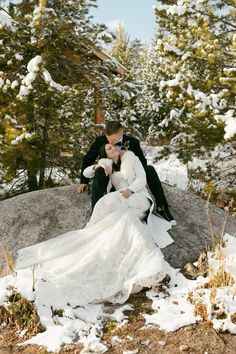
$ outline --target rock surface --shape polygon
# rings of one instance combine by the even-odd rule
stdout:
[[[89,219],[91,212],[90,196],[86,193],[82,194],[78,194],[75,190],[75,185],[44,190],[28,193],[0,202],[0,250],[6,244],[10,254],[14,260],[19,249],[48,239],[74,229],[83,228],[86,223]],[[207,220],[206,209],[206,202],[200,198],[191,193],[183,191],[168,185],[163,185],[173,214],[179,224],[169,231],[175,242],[169,246],[162,250],[166,260],[174,267],[181,267],[187,263],[195,261],[198,257],[201,251],[212,244],[212,234]],[[220,238],[226,213],[215,206],[210,204],[209,209],[215,238]],[[225,230],[229,234],[236,236],[236,219],[228,215]],[[0,264],[3,265],[3,258],[1,257]]]

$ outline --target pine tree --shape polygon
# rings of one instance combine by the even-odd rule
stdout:
[[[127,133],[131,133],[141,137],[140,126],[135,112],[134,105],[135,98],[139,89],[138,85],[133,79],[133,71],[134,65],[140,53],[142,45],[138,40],[130,41],[125,29],[120,25],[116,32],[116,36],[111,45],[111,56],[114,61],[118,61],[123,67],[125,74],[121,76],[115,75],[111,78],[111,84],[108,91],[107,87],[103,86],[102,93],[104,106],[105,120],[119,120],[125,128]]]
[[[0,131],[0,156],[3,174],[2,183],[16,181],[18,190],[23,191],[44,188],[53,183],[53,173],[61,170],[71,177],[77,177],[83,152],[89,142],[89,135],[93,131],[94,89],[99,81],[109,88],[109,65],[105,66],[100,62],[94,60],[91,45],[98,45],[104,32],[104,26],[94,25],[90,22],[89,13],[89,5],[97,2],[51,0],[38,2],[24,0],[20,4],[11,5],[6,11],[1,11],[1,22],[0,33],[1,37],[0,58],[0,102],[1,106]],[[77,64],[68,57],[76,55]],[[64,155],[74,155],[73,159]]]
[[[129,46],[130,46],[130,39],[121,23],[120,22],[117,28],[116,27],[115,39],[112,43],[111,53],[113,57],[117,59],[125,68],[129,70],[131,66],[131,54]]]
[[[217,16],[210,2],[206,0],[193,2],[186,0],[181,2],[171,1],[161,1],[156,9],[158,29],[153,44],[150,59],[153,66],[152,73],[149,77],[147,94],[148,100],[152,97],[155,104],[155,110],[150,109],[149,113],[140,111],[144,119],[150,120],[152,138],[156,139],[156,143],[160,142],[167,143],[168,151],[174,150],[178,152],[180,158],[186,161],[197,155],[213,149],[216,144],[222,142],[224,133],[222,125],[218,125],[211,108],[212,101],[219,90],[219,80],[223,69],[224,51],[230,40],[230,35],[222,35],[222,30],[226,31],[229,26],[225,16]],[[143,107],[143,102],[147,98],[143,94],[136,107]]]

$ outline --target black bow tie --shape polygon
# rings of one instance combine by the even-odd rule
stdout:
[[[114,145],[120,147],[122,146],[122,142],[120,142],[122,141],[118,142]]]

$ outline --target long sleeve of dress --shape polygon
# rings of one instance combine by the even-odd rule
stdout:
[[[88,167],[84,169],[83,174],[85,177],[89,179],[94,177],[95,172],[95,168],[93,167],[97,166],[94,164],[90,166],[88,166]],[[99,167],[99,165],[102,166],[106,166],[111,167],[112,165],[112,160],[111,160],[107,158],[103,158],[99,160],[97,164]]]
[[[98,142],[98,138],[96,138],[86,155],[84,157],[81,169],[81,173],[80,182],[83,183],[88,184],[89,180],[90,177],[86,177],[84,173],[84,170],[94,164],[95,160],[97,159],[99,154],[99,150],[100,146]]]
[[[135,155],[134,169],[135,177],[134,181],[130,184],[128,188],[132,190],[133,192],[137,192],[142,189],[145,188],[147,182],[146,179],[146,174],[142,164],[139,159]]]

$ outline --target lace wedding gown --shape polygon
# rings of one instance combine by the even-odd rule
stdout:
[[[33,269],[36,293],[42,291],[46,282],[51,294],[59,292],[70,305],[74,306],[105,301],[110,301],[116,303],[124,303],[132,292],[139,290],[144,286],[150,286],[159,282],[166,274],[166,263],[161,252],[150,235],[153,231],[148,228],[146,223],[141,221],[143,215],[150,205],[150,201],[143,195],[134,192],[129,199],[124,198],[121,193],[117,191],[106,195],[98,201],[89,222],[84,229],[71,231],[50,240],[19,250],[16,269]],[[160,228],[154,232],[160,237],[165,237],[170,224],[158,218],[155,225]],[[115,177],[118,188],[124,185],[124,181],[118,171]]]

